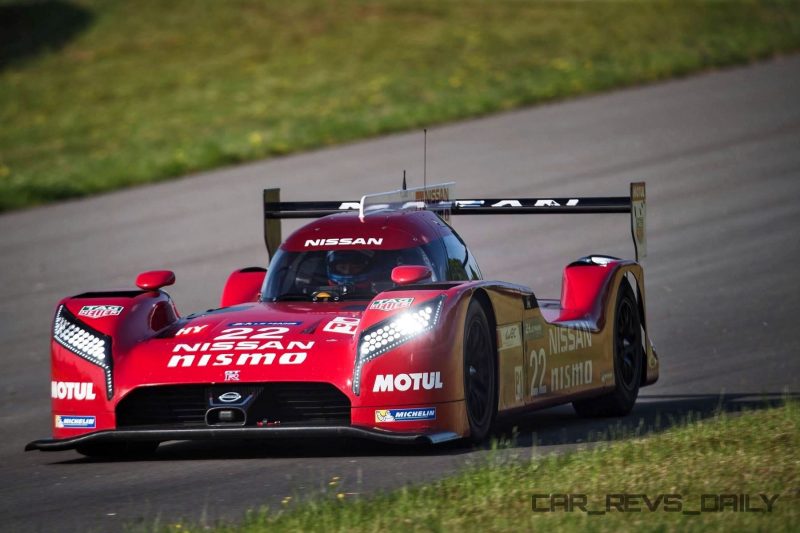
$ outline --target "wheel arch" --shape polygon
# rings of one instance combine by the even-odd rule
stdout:
[[[497,322],[494,307],[485,289],[481,288],[477,288],[472,295],[472,299],[477,301],[484,307],[491,332],[496,332]],[[495,364],[497,361],[497,341],[496,334],[493,334],[491,340],[494,349],[495,357]]]
[[[466,325],[469,315],[469,311],[473,302],[477,303],[485,316],[488,328],[488,339],[491,350],[491,365],[493,369],[494,388],[491,400],[491,411],[487,433],[482,437],[478,437],[477,442],[490,435],[494,430],[498,413],[499,397],[500,399],[499,359],[496,312],[490,296],[484,288],[477,286],[465,300],[467,312],[465,318],[463,334],[465,336],[464,349],[466,349]],[[466,427],[470,428],[471,425],[467,411],[467,385],[465,376],[464,393]],[[470,429],[470,437],[475,440]],[[461,374],[465,374],[463,366]]]
[[[648,324],[646,320],[645,303],[645,296],[643,284],[643,271],[641,268],[637,269],[626,269],[619,284],[627,282],[633,291],[641,326],[643,331],[642,340],[643,344],[642,359],[642,367],[643,371],[641,376],[640,385],[643,386],[649,383],[648,378],[648,356],[649,334]]]

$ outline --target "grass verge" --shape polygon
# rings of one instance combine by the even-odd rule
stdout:
[[[197,0],[114,2],[91,0],[28,2],[0,1],[0,211],[160,180],[194,171],[468,117],[574,95],[682,75],[706,68],[747,62],[800,48],[800,13],[794,0],[577,2],[541,2],[458,0],[311,1]]]
[[[791,402],[783,406],[731,417],[723,414],[711,419],[686,423],[658,435],[628,440],[568,454],[524,461],[512,460],[494,461],[439,482],[362,499],[337,494],[278,511],[250,513],[242,525],[211,528],[217,533],[248,533],[284,531],[519,531],[539,529],[554,531],[717,531],[797,531],[800,523],[800,405]],[[605,510],[606,495],[629,494],[627,512],[612,511],[597,517],[580,511],[566,512],[559,506],[555,512],[532,512],[532,494],[586,494],[588,510]],[[722,500],[721,494],[748,494],[750,508],[768,509],[760,494],[773,498],[771,512],[734,512],[730,501]],[[205,529],[186,524],[175,524],[166,528],[173,532]],[[672,500],[662,499],[651,512],[641,495],[645,495],[655,507],[659,495],[672,494]],[[725,510],[691,515],[682,511],[721,509]],[[539,498],[537,508],[549,508],[549,498]],[[613,503],[625,502],[618,496],[611,496]]]

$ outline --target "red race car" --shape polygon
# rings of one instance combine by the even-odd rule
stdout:
[[[440,442],[463,438],[481,442],[489,433],[498,415],[572,402],[579,415],[616,416],[630,412],[640,387],[657,381],[659,362],[648,336],[643,271],[639,262],[598,255],[583,257],[564,268],[561,301],[538,299],[530,288],[510,283],[484,280],[472,253],[448,222],[451,216],[473,214],[630,213],[637,260],[645,251],[645,188],[632,183],[630,197],[582,198],[453,199],[450,184],[364,196],[359,202],[280,202],[279,189],[264,190],[265,238],[271,256],[270,269],[246,268],[232,273],[223,291],[221,308],[180,317],[164,287],[176,281],[170,270],[140,273],[134,290],[90,292],[63,299],[57,306],[52,332],[52,438],[28,443],[26,450],[76,450],[88,456],[153,452],[160,442],[172,440],[348,436],[391,442]],[[315,218],[281,243],[281,218]]]

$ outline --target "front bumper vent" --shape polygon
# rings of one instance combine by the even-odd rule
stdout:
[[[254,427],[272,425],[351,425],[350,402],[348,397],[331,384],[325,383],[290,382],[252,384],[178,385],[141,387],[133,390],[120,401],[116,408],[117,428],[166,427],[207,427],[209,418],[205,415],[210,411],[214,413],[227,409],[245,412],[245,421],[239,426]]]

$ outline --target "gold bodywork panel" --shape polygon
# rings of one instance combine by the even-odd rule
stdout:
[[[571,398],[603,393],[612,390],[615,384],[613,358],[613,330],[615,307],[618,291],[623,278],[627,277],[639,302],[644,310],[643,272],[640,265],[631,262],[620,266],[605,288],[601,289],[603,310],[599,317],[558,322],[557,317],[559,310],[552,302],[543,303],[545,310],[538,306],[531,294],[512,289],[487,291],[495,313],[498,356],[498,411],[526,406],[544,406],[568,402]],[[647,362],[644,368],[646,385],[653,382],[658,378],[658,361],[645,327],[647,323],[643,315],[643,341]]]
[[[567,325],[551,324],[544,320],[540,309],[531,309],[526,315],[523,325],[524,330],[528,333],[525,338],[525,350],[526,356],[525,375],[528,385],[525,391],[525,405],[533,404],[545,399],[549,403],[558,398],[569,396],[595,389],[600,389],[613,386],[613,366],[608,328],[595,332],[588,321],[572,321]]]

